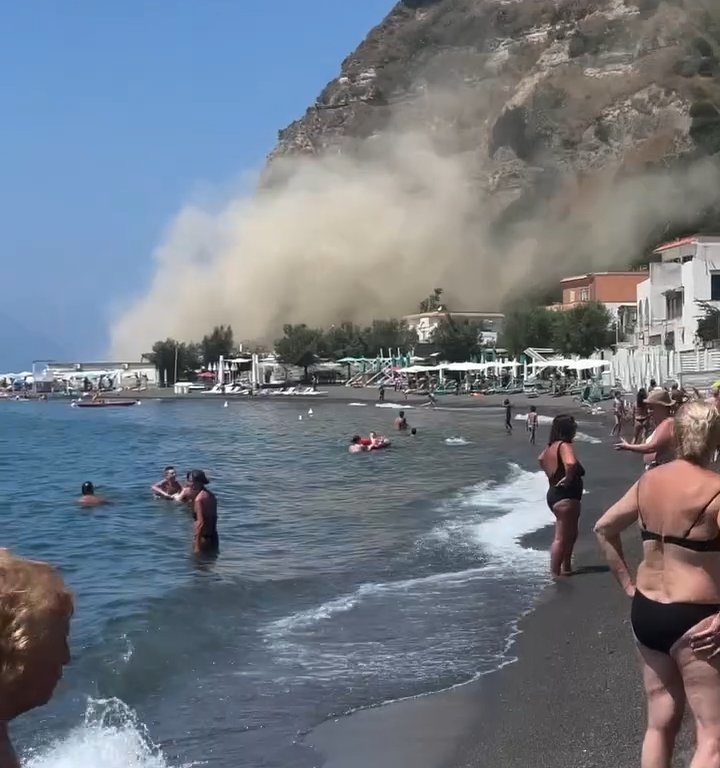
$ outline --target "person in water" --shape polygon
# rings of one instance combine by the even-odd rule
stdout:
[[[536,434],[538,422],[537,406],[531,405],[527,416],[526,427],[529,434],[529,441],[533,446],[536,442]]]
[[[403,431],[408,429],[408,423],[403,410],[400,410],[398,416],[394,422],[394,427],[398,430]]]
[[[720,766],[720,476],[709,469],[710,459],[720,439],[720,415],[711,404],[694,401],[683,406],[675,417],[676,459],[644,475],[598,521],[594,530],[613,574],[628,597],[632,599],[630,614],[632,630],[641,660],[647,703],[647,726],[643,743],[641,765],[645,768],[669,768],[687,702],[695,723],[696,751],[690,765],[705,768]],[[630,571],[621,544],[621,533],[639,522],[643,556],[634,579]]]
[[[154,496],[169,500],[174,500],[177,495],[181,493],[183,489],[177,479],[176,471],[173,466],[167,466],[164,470],[164,479],[151,487]]]
[[[623,439],[615,446],[616,450],[633,452],[643,454],[647,470],[669,462],[675,458],[674,422],[672,416],[672,411],[674,404],[668,392],[662,389],[656,389],[650,392],[645,402],[646,406],[656,425],[654,432],[643,444],[631,444]]]
[[[193,535],[193,552],[198,553],[215,553],[219,548],[219,537],[217,531],[217,501],[215,495],[207,489],[208,479],[204,471],[195,469],[191,471],[190,478],[193,489],[196,493],[193,504],[195,521]]]
[[[412,429],[411,427],[410,433],[412,436],[416,436],[417,434],[417,428],[413,427]]]
[[[547,505],[556,517],[554,542],[551,547],[551,572],[554,578],[570,575],[572,571],[572,555],[578,532],[578,524],[584,487],[583,479],[584,469],[576,457],[573,442],[578,428],[573,415],[558,415],[553,420],[547,446],[539,457],[539,462],[548,479],[549,487],[546,497]]]
[[[368,445],[363,444],[362,439],[360,435],[354,435],[351,440],[349,448],[349,452],[353,454],[358,453],[365,452],[370,449]]]
[[[108,505],[110,502],[102,498],[95,495],[95,490],[92,482],[87,481],[82,484],[81,491],[81,496],[77,501],[78,504],[83,507],[94,507]]]
[[[6,549],[0,552],[0,768],[20,768],[8,734],[8,723],[20,715],[48,703],[70,659],[68,644],[69,627],[74,608],[72,596],[67,590],[58,572],[45,563],[34,562],[14,557]]]
[[[182,487],[179,493],[174,496],[174,500],[180,503],[193,503],[197,493],[194,489],[191,480],[191,473],[189,470],[186,474],[186,483]]]
[[[507,434],[512,434],[513,427],[512,424],[512,407],[510,401],[506,398],[503,403],[505,411],[505,429]]]

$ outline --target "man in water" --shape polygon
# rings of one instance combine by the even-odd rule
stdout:
[[[538,422],[537,406],[532,405],[527,416],[527,429],[530,434],[529,443],[535,446],[536,440],[536,434]]]
[[[207,489],[208,479],[203,470],[191,470],[190,477],[191,485],[196,494],[193,505],[195,520],[193,535],[193,552],[198,553],[212,553],[217,552],[219,545],[219,539],[217,531],[217,501],[215,495]]]
[[[410,432],[412,436],[416,436],[417,434],[417,429],[413,427],[414,428],[411,428]]]
[[[394,424],[395,429],[403,431],[408,429],[408,423],[405,417],[405,412],[401,410],[397,418],[395,419]]]
[[[95,495],[94,486],[92,482],[87,481],[82,484],[81,495],[77,502],[81,507],[95,507],[109,504],[110,502]]]
[[[353,454],[364,452],[369,450],[369,446],[363,445],[361,435],[354,435],[351,440],[349,448],[349,452]]]
[[[162,498],[168,500],[174,500],[176,496],[182,492],[182,487],[178,481],[175,469],[171,465],[164,468],[164,479],[152,486],[151,490],[156,497]]]
[[[503,405],[505,409],[505,430],[508,435],[512,434],[513,429],[512,422],[512,407],[510,401],[506,398],[504,401]]]

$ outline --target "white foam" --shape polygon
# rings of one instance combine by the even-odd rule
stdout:
[[[588,435],[582,432],[577,432],[575,436],[575,440],[580,442],[584,442],[592,444],[601,444],[602,440],[598,438]]]
[[[578,441],[593,444],[599,444],[603,442],[597,438],[582,432],[577,432],[575,438]],[[538,415],[538,424],[551,425],[553,421],[553,417],[545,415]],[[527,417],[527,414],[519,414],[515,416],[515,421],[526,421]]]
[[[23,763],[24,768],[122,768],[170,768],[161,751],[150,740],[146,730],[132,710],[119,699],[91,700],[88,704],[84,723],[47,748],[28,755]]]
[[[445,443],[448,445],[466,445],[470,443],[464,437],[450,437],[445,439]]]
[[[413,406],[405,404],[396,403],[392,403],[388,402],[388,403],[382,402],[384,403],[376,403],[375,406],[377,408],[386,408],[404,410],[408,410],[413,409]]]
[[[367,403],[357,402],[352,402],[348,404],[351,407],[367,407]]]
[[[537,414],[537,420],[539,424],[543,424],[550,425],[553,421],[553,417],[545,415]],[[527,421],[527,413],[516,414],[515,419],[517,421]]]

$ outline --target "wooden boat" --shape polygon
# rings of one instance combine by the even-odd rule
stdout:
[[[116,399],[106,400],[99,399],[95,400],[91,400],[77,401],[72,405],[81,408],[90,408],[113,407],[126,407],[136,405],[137,401],[133,400],[124,400]]]

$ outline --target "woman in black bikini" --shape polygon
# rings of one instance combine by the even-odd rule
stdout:
[[[549,487],[547,494],[547,503],[556,518],[555,536],[551,549],[551,572],[554,578],[572,574],[572,555],[578,532],[578,523],[583,492],[583,477],[585,473],[582,466],[577,460],[572,443],[577,431],[577,425],[573,416],[559,415],[554,418],[549,437],[548,445],[539,458],[540,465],[548,477]]]
[[[674,430],[678,458],[647,473],[598,521],[595,531],[613,573],[632,602],[631,624],[641,657],[648,708],[648,722],[642,751],[642,768],[669,768],[686,701],[695,720],[697,743],[692,766],[720,767],[720,567],[720,476],[708,469],[715,448],[720,440],[720,415],[712,405],[695,401],[683,406],[675,417]],[[633,582],[622,548],[621,533],[638,521],[643,545],[643,558]]]

